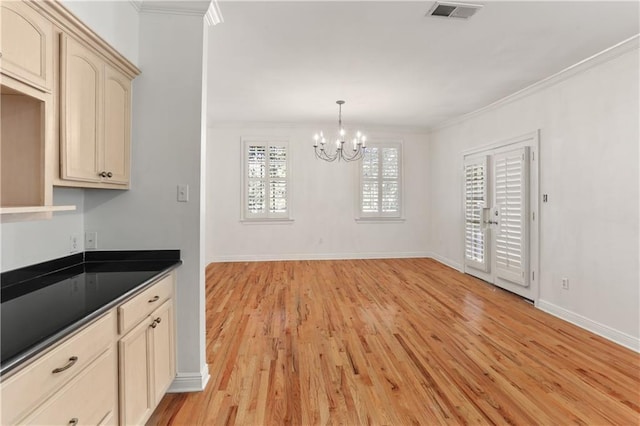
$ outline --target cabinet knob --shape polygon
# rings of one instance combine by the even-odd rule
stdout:
[[[103,171],[99,173],[99,175],[100,177],[105,178],[107,177],[107,172],[105,171]]]
[[[78,418],[73,418],[67,423],[71,426],[74,426],[78,424],[79,420]]]
[[[156,294],[153,298],[148,300],[148,303],[152,303],[158,301],[160,297],[157,295]]]
[[[112,172],[107,172],[107,178],[112,178],[113,174]]]
[[[155,319],[150,326],[150,327],[155,328],[156,328],[159,323],[161,322],[161,318],[159,317]]]

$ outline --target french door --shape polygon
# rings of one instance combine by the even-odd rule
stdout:
[[[537,222],[535,216],[537,209],[537,163],[535,159],[537,151],[538,141],[536,133],[496,147],[467,154],[464,158],[464,186],[463,190],[464,210],[464,268],[465,272],[529,299],[533,300],[537,299],[538,293],[535,271],[537,267]]]

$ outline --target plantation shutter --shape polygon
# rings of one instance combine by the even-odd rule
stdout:
[[[288,179],[289,173],[288,169],[287,146],[286,142],[280,142],[245,141],[245,206],[244,217],[249,219],[254,218],[288,218]]]
[[[478,158],[466,159],[464,165],[464,191],[465,239],[465,264],[471,267],[487,272],[489,268],[489,255],[488,244],[489,246],[488,229],[484,222],[484,209],[488,207],[487,202],[487,157],[483,156]]]
[[[252,143],[246,145],[247,152],[246,153],[247,157],[246,163],[247,177],[246,200],[247,216],[263,216],[266,212],[267,191],[266,180],[266,159],[267,143]]]
[[[361,161],[360,212],[360,217],[401,217],[401,143],[381,143],[373,142],[368,146]]]
[[[495,272],[497,277],[524,286],[528,286],[528,239],[526,222],[528,217],[528,147],[518,149],[496,154],[494,158],[494,174],[495,184],[494,205],[498,215],[498,227],[496,233],[496,247]]]

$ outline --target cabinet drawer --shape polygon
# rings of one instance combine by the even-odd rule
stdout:
[[[115,369],[115,356],[114,351],[111,347],[97,359],[92,364],[58,392],[55,396],[44,403],[24,420],[19,424],[28,425],[100,425],[111,424],[115,422],[116,381],[117,373]]]
[[[2,383],[1,420],[2,424],[13,424],[47,397],[60,388],[88,365],[100,354],[114,342],[114,315],[112,311],[77,333]]]
[[[170,274],[158,282],[118,308],[119,324],[119,331],[121,335],[134,326],[156,309],[166,300],[172,296],[173,292],[174,275]]]

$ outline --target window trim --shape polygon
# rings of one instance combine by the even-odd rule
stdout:
[[[396,139],[374,139],[367,142],[367,148],[378,147],[378,148],[391,147],[399,148],[399,171],[398,175],[399,189],[399,210],[397,213],[389,212],[366,213],[362,211],[362,188],[364,180],[362,173],[362,159],[358,161],[357,177],[356,217],[355,219],[357,223],[401,223],[405,221],[404,212],[404,156],[403,141]],[[381,184],[383,180],[381,172],[377,181]],[[381,201],[382,191],[380,187],[379,197]],[[382,167],[381,162],[379,167]]]
[[[241,184],[241,214],[240,221],[244,223],[285,223],[293,221],[291,217],[291,154],[289,140],[281,138],[255,137],[243,137],[241,140],[241,171],[242,175]],[[266,212],[257,214],[248,212],[248,145],[262,145],[266,147],[266,195],[267,205]],[[269,148],[272,146],[286,147],[286,169],[287,173],[285,178],[286,182],[286,202],[287,208],[285,213],[271,213],[269,210],[269,193],[270,189],[268,172],[269,162]],[[279,177],[278,180],[283,180]]]

